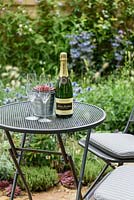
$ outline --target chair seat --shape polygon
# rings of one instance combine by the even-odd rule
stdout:
[[[117,168],[113,171],[111,173],[99,186],[94,193],[94,199],[97,200],[134,200],[134,166],[130,165],[124,165],[126,166],[121,166]]]
[[[92,133],[91,136],[90,141],[89,143],[93,146],[116,158],[124,159],[128,159],[132,158],[133,160],[134,156],[134,136],[130,134],[118,133],[100,133],[102,134],[96,133]]]

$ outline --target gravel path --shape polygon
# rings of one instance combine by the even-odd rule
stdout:
[[[76,194],[76,190],[74,189],[68,189],[60,185],[58,186],[57,186],[51,189],[46,192],[34,193],[32,194],[33,200],[75,200]],[[16,200],[29,200],[27,194],[26,194],[22,192],[22,194],[18,197],[14,199]],[[9,200],[9,197],[5,196],[4,192],[0,192],[0,200]],[[86,190],[86,188],[83,188],[83,190]]]

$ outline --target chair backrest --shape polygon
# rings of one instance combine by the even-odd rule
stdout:
[[[130,114],[129,118],[125,127],[123,133],[128,133],[128,131],[130,127],[131,124],[134,124],[134,108],[133,108]],[[134,134],[134,133],[133,132],[133,134]]]

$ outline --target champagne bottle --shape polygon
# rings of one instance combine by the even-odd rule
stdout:
[[[73,114],[73,93],[72,84],[68,74],[67,61],[67,53],[63,52],[60,55],[60,71],[58,80],[56,86],[56,95],[55,93],[56,101],[56,116],[62,118],[67,118],[72,116]]]

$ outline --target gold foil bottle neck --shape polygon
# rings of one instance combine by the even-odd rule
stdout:
[[[59,76],[61,77],[65,76],[63,77],[68,77],[68,73],[67,62],[67,53],[65,52],[61,52],[60,55],[60,72]]]
[[[65,52],[61,52],[60,55],[60,60],[67,60],[67,53]]]

